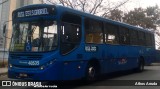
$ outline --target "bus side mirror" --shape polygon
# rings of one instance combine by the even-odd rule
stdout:
[[[3,34],[7,33],[6,32],[6,23],[3,27]]]

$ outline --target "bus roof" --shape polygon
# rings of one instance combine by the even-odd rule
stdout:
[[[74,14],[75,14],[89,18],[91,18],[95,20],[99,20],[103,22],[107,22],[112,24],[120,26],[118,25],[120,25],[124,27],[137,30],[146,32],[154,34],[153,33],[152,31],[147,31],[149,30],[138,27],[125,23],[111,20],[112,19],[105,18],[90,14],[90,13],[83,12],[78,10],[73,9],[59,5],[55,5],[45,4],[31,4],[33,5],[24,6],[15,10],[14,12],[17,11],[22,10],[26,8],[35,7],[41,7],[42,6],[51,7],[55,6],[57,10],[63,12],[61,13],[66,12],[70,12]]]

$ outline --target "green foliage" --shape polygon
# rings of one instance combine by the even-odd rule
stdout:
[[[124,14],[123,21],[123,22],[128,23],[133,25],[137,25],[142,27],[146,27],[143,25],[145,25],[144,20],[145,22],[145,14],[143,9],[141,8],[135,8],[134,10]]]
[[[118,9],[114,9],[116,10],[112,10],[111,9],[109,18],[113,20],[120,21],[121,23],[123,11],[122,11]]]
[[[129,13],[124,13],[124,12],[118,9],[110,11],[110,15],[107,17],[110,19],[118,21],[127,23],[135,26],[139,26],[145,28],[152,29],[156,30],[156,28],[160,23],[158,25],[157,21],[158,22],[160,18],[160,10],[158,6],[157,5],[152,7],[147,7],[146,9],[140,8],[135,8],[135,9],[128,12]]]

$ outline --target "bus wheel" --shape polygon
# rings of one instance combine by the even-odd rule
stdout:
[[[140,58],[138,62],[138,67],[137,70],[136,68],[137,72],[142,72],[144,69],[144,62],[143,58]]]
[[[92,81],[96,80],[97,73],[97,69],[94,64],[88,64],[86,72],[86,80],[88,81]]]

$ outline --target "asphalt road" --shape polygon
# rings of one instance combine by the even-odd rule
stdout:
[[[160,86],[134,86],[133,84],[133,86],[125,84],[127,85],[123,86],[116,84],[111,85],[107,85],[109,81],[110,82],[117,83],[117,82],[114,81],[119,81],[118,83],[122,82],[121,83],[123,84],[123,82],[126,83],[131,81],[132,79],[132,83],[134,80],[135,84],[137,82],[141,82],[142,80],[149,81],[151,80],[159,85],[160,85],[160,63],[155,63],[157,64],[154,64],[150,66],[145,66],[145,70],[143,72],[139,73],[129,73],[121,74],[123,73],[119,74],[117,73],[115,74],[117,75],[113,74],[114,76],[108,75],[112,77],[111,78],[107,78],[109,77],[99,80],[101,81],[97,81],[90,84],[87,84],[79,86],[74,87],[70,87],[68,88],[77,89],[160,89]],[[30,89],[27,87],[0,87],[0,89]],[[0,80],[11,80],[9,79],[8,79],[6,75],[0,77]],[[158,82],[156,81],[157,79],[158,81]],[[43,89],[45,89],[44,87]],[[54,87],[53,89],[55,89]]]
[[[126,82],[124,83],[128,82],[133,81],[136,83],[137,80],[137,82],[141,81],[145,81],[146,84],[146,82],[151,80],[153,83],[154,81],[157,82],[159,85],[160,83],[160,64],[158,63],[156,63],[150,66],[145,66],[145,70],[143,72],[139,73],[127,73],[123,75],[122,74],[118,76],[117,75],[113,77],[108,79],[108,78],[101,81],[96,82],[86,86],[80,86],[73,89],[160,89],[160,86],[133,86],[135,85],[131,86],[127,86],[127,83],[126,86],[116,86],[117,85],[119,84],[115,84],[115,86],[109,86],[107,85],[106,87],[105,83],[106,85],[106,82],[110,82],[110,80],[120,81],[121,82]],[[104,85],[102,85],[103,83]],[[158,82],[157,81],[158,79]]]

